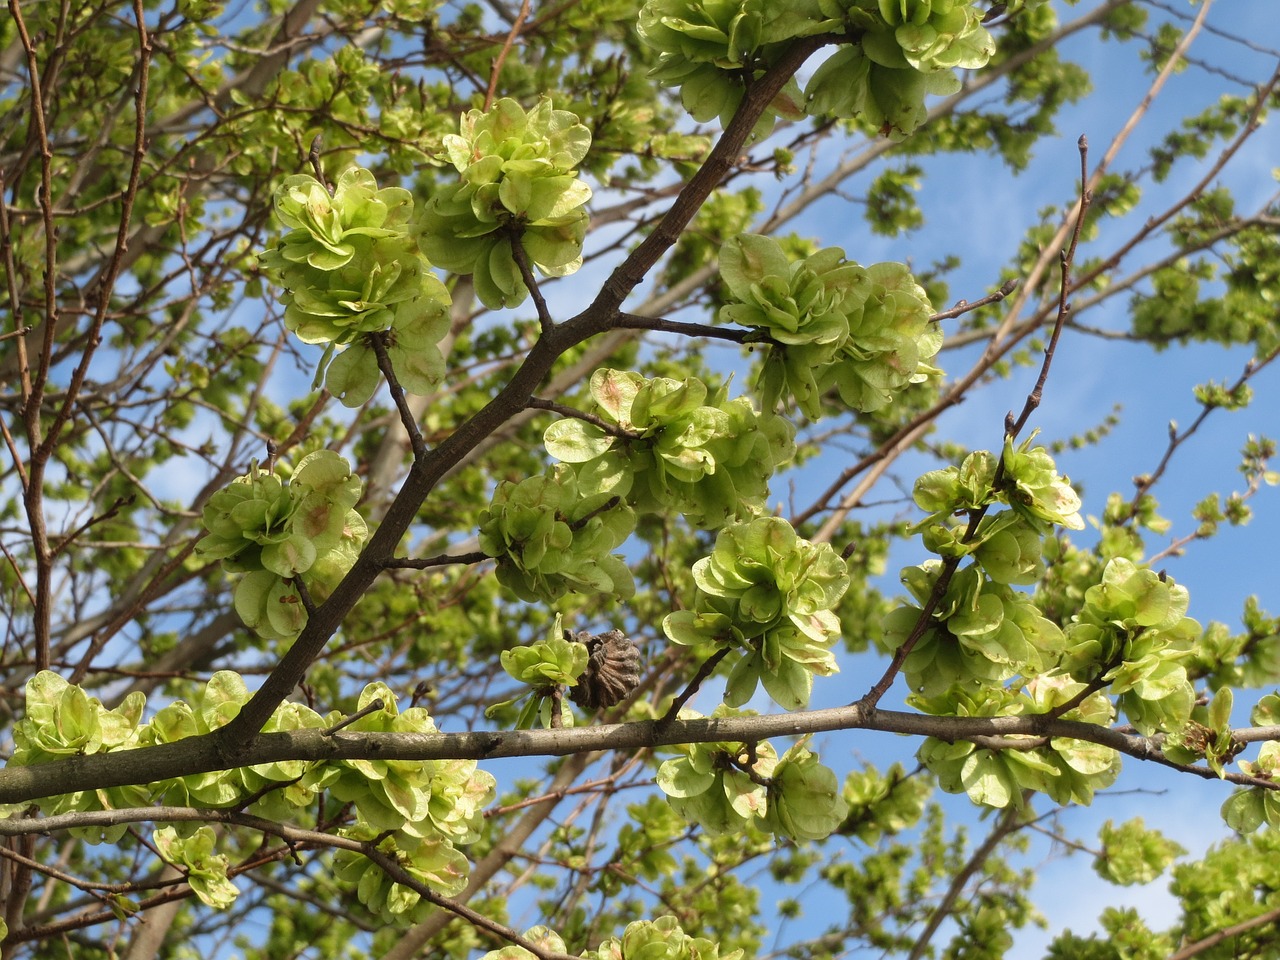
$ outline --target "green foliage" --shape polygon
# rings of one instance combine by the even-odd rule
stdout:
[[[922,185],[922,168],[914,164],[910,164],[899,170],[889,169],[879,175],[869,189],[867,199],[867,219],[875,233],[887,236],[896,236],[905,231],[911,231],[923,225],[924,219],[915,197]]]
[[[663,620],[664,633],[675,643],[692,647],[711,641],[740,654],[730,674],[724,702],[738,707],[750,700],[759,682],[776,702],[788,709],[797,709],[809,703],[813,674],[829,676],[838,669],[830,647],[839,634],[840,625],[834,611],[850,582],[845,564],[828,544],[815,544],[798,537],[790,524],[780,518],[763,517],[720,530],[712,554],[694,563],[693,578],[697,588],[692,609],[672,613]]]
[[[384,345],[401,386],[413,393],[425,393],[444,376],[444,361],[436,345],[448,330],[448,294],[409,233],[414,203],[408,191],[397,187],[378,189],[373,173],[360,167],[343,172],[333,193],[311,176],[291,176],[277,189],[275,207],[278,220],[291,230],[258,259],[271,278],[285,288],[285,324],[302,342],[328,345],[315,383],[322,382],[348,406],[360,406],[370,398],[379,383],[380,373],[371,337],[385,336]],[[347,349],[333,356],[339,346]]]
[[[682,105],[694,119],[703,122],[717,117],[726,125],[741,101],[746,82],[762,73],[766,64],[782,50],[787,40],[823,32],[835,24],[818,13],[819,4],[812,2],[791,6],[753,3],[748,0],[648,0],[641,9],[637,27],[643,41],[659,52],[658,66],[650,74],[661,84],[680,87]],[[795,119],[799,114],[799,91],[793,80],[771,105],[771,113]],[[756,135],[767,135],[773,123],[771,116],[757,126]]]
[[[770,412],[758,413],[747,397],[728,400],[727,387],[711,390],[699,379],[645,378],[635,373],[601,368],[591,376],[590,388],[600,422],[574,418],[557,421],[544,434],[548,454],[575,467],[578,489],[586,496],[620,496],[639,514],[664,514],[673,510],[709,530],[762,511],[772,472],[792,458],[794,429],[788,421]]]
[[[806,113],[859,119],[868,126],[894,139],[903,139],[917,129],[926,117],[925,95],[951,95],[961,88],[959,79],[951,72],[953,68],[973,69],[985,65],[995,51],[995,43],[982,25],[983,12],[966,0],[855,0],[830,6],[843,6],[849,36],[857,41],[842,47],[815,71],[804,91]]]
[[[950,71],[955,68],[973,69],[984,65],[995,51],[995,43],[981,24],[983,12],[966,0],[852,0],[809,0],[789,5],[770,5],[741,0],[649,0],[641,10],[639,31],[644,40],[661,53],[653,77],[663,84],[680,87],[682,104],[697,121],[718,117],[726,124],[741,101],[745,83],[761,74],[792,39],[828,33],[845,33],[848,41],[813,74],[803,92],[789,85],[771,105],[771,113],[793,119],[801,113],[857,118],[899,140],[912,132],[923,122],[925,94],[950,94],[959,89],[959,81]],[[756,135],[766,135],[773,126],[770,118],[757,127]]]
[[[541,717],[544,726],[572,726],[572,714],[560,711],[555,691],[566,686],[576,686],[588,667],[589,653],[587,645],[568,638],[562,624],[562,617],[557,614],[547,639],[531,644],[504,650],[501,655],[502,668],[517,681],[532,688],[516,722],[517,728],[531,728],[535,717]],[[491,715],[506,704],[498,704],[486,711]]]
[[[917,824],[923,815],[926,803],[931,793],[931,786],[927,778],[917,775],[908,777],[900,764],[894,763],[883,776],[870,764],[862,770],[850,773],[843,786],[842,795],[849,807],[849,814],[839,829],[841,833],[852,834],[870,846],[884,838],[894,836]]]
[[[989,749],[971,742],[959,741],[952,743],[928,737],[918,752],[919,759],[937,776],[940,787],[951,793],[965,792],[972,801],[990,806],[1023,808],[1025,802],[1024,791],[1042,792],[1058,803],[1090,803],[1096,791],[1112,785],[1119,773],[1119,758],[1113,749],[1086,741],[1054,738],[1045,745],[1037,745],[1033,738],[1016,738],[1004,749]],[[974,716],[1001,716],[1046,712],[1056,708],[1064,717],[1096,723],[1105,722],[1113,715],[1109,700],[1097,694],[1080,699],[1088,688],[1050,677],[1032,681],[1024,691],[1015,694],[988,687],[970,695],[954,689],[946,696],[930,701],[918,696],[912,699],[924,712]]]
[[[678,813],[712,834],[740,832],[750,823],[767,814],[768,792],[767,780],[771,777],[778,763],[776,751],[769,743],[756,744],[749,750],[746,745],[723,742],[690,744],[680,749],[681,756],[664,762],[659,769],[657,783]],[[712,716],[734,716],[740,713],[722,705]]]
[[[405,925],[412,922],[421,922],[435,906],[411,885],[398,882],[388,873],[375,867],[365,856],[341,849],[334,857],[334,876],[355,889],[360,903],[383,924]],[[379,840],[380,832],[370,827],[357,827],[344,832],[351,838],[375,844],[379,853],[392,858],[413,881],[447,895],[457,894],[466,886],[467,859],[444,839],[436,837],[426,839],[410,838],[402,845],[389,837]]]
[[[1008,437],[1000,459],[980,450],[966,456],[960,466],[927,472],[915,483],[914,500],[929,515],[917,525],[926,548],[943,558],[902,570],[902,580],[915,602],[900,605],[884,619],[886,641],[897,647],[912,643],[902,667],[913,690],[935,710],[950,711],[942,705],[950,692],[982,701],[981,686],[1044,673],[1057,663],[1066,644],[1063,632],[1030,596],[1011,587],[1032,584],[1044,578],[1044,537],[1054,526],[1081,529],[1080,500],[1043,447],[1032,447],[1030,439],[1015,447]],[[1003,713],[1009,705],[1000,698],[986,700],[979,711]],[[1011,509],[992,513],[988,508],[1003,501]],[[961,568],[960,563],[970,556],[976,561]],[[925,606],[931,607],[928,619],[923,620]]]
[[[566,948],[563,938],[543,925],[526,930],[523,936],[525,940],[546,950],[564,953]],[[533,960],[536,956],[524,947],[513,944],[485,954],[480,960]]]
[[[1213,845],[1201,860],[1174,866],[1170,891],[1178,900],[1183,912],[1173,932],[1182,942],[1195,943],[1208,940],[1203,955],[1214,960],[1227,960],[1233,956],[1264,957],[1274,946],[1274,928],[1267,919],[1280,905],[1274,881],[1274,860],[1279,852],[1277,830],[1265,830],[1252,836],[1228,839]],[[1220,937],[1220,931],[1236,927],[1235,935]]]
[[[1135,909],[1104,908],[1100,918],[1103,934],[1081,937],[1068,931],[1052,943],[1045,960],[1162,960],[1170,955],[1176,944],[1169,936],[1157,934],[1146,925]]]
[[[220,560],[228,573],[244,574],[235,587],[235,607],[243,622],[265,639],[292,640],[306,623],[306,611],[295,584],[303,582],[315,601],[323,600],[352,566],[367,535],[366,523],[354,508],[362,493],[362,482],[352,474],[348,461],[332,451],[319,450],[302,458],[284,477],[253,466],[249,474],[238,478],[211,497],[202,514],[208,534],[195,545],[198,555],[209,560]]]
[[[1106,437],[1115,415],[1038,445],[1011,416],[1002,451],[972,451],[943,412],[1037,358],[1059,302],[1063,216],[1076,194],[1046,196],[1022,233],[1003,204],[1010,172],[1066,183],[1047,136],[1091,86],[1072,49],[1165,62],[1186,25],[1158,4],[1083,5],[1070,27],[1057,21],[1073,4],[955,0],[581,0],[529,10],[414,0],[239,7],[159,0],[136,25],[126,5],[14,3],[0,21],[3,200],[0,210],[0,403],[7,458],[0,568],[8,755],[1,878],[5,958],[233,955],[474,958],[507,936],[490,960],[556,953],[606,960],[711,960],[722,955],[1002,957],[1017,951],[1014,933],[1036,919],[1022,858],[1047,817],[1070,848],[1068,807],[1115,783],[1122,753],[1206,775],[1238,837],[1171,868],[1180,915],[1162,931],[1128,910],[1105,910],[1099,937],[1058,936],[1053,958],[1269,957],[1274,946],[1278,748],[1231,714],[1254,686],[1253,728],[1280,719],[1280,623],[1250,598],[1236,626],[1200,625],[1160,563],[1261,512],[1276,443],[1250,434],[1235,490],[1196,490],[1187,531],[1162,518],[1150,485],[1173,482],[1185,453],[1138,477],[1136,495],[1073,488],[1052,457]],[[1177,67],[1234,86],[1126,153],[1110,153],[1083,224],[1060,351],[1124,336],[1158,350],[1194,342],[1247,346],[1256,359],[1235,379],[1196,374],[1198,415],[1251,410],[1275,351],[1280,264],[1273,202],[1232,192],[1275,100],[1253,69],[1216,7],[1203,44]],[[985,151],[983,223],[888,255],[913,262],[858,265],[827,234],[860,217],[885,238],[918,228],[950,199],[954,154]],[[1108,883],[1152,882],[1181,850],[1139,821],[1103,827],[1095,868]],[[860,753],[862,732],[915,726],[918,767],[827,769],[805,730]],[[148,753],[175,759],[152,783],[103,788],[82,774]],[[224,742],[266,675],[289,692],[242,744]],[[937,786],[995,811],[962,822],[930,798]],[[672,725],[668,707],[721,693],[713,718]],[[1015,278],[1024,286],[1002,302],[932,312]],[[825,692],[845,707],[809,713],[814,675],[853,677]],[[963,718],[996,718],[1020,733],[958,739]],[[902,564],[906,599],[887,601],[878,579],[891,555]],[[794,730],[785,748],[715,725]],[[1009,248],[1005,268],[960,259],[978,245]],[[702,124],[735,120],[753,134],[733,145]],[[739,714],[761,687],[785,716]],[[442,895],[484,918],[443,924]],[[750,368],[747,394],[730,399],[729,372]],[[1104,96],[1137,102],[1143,91],[1109,81]],[[715,741],[670,744],[666,731],[692,729]],[[781,91],[765,106],[752,94],[770,73]],[[1128,321],[1090,319],[1128,297]],[[523,939],[506,926],[516,914],[537,914]]]
[[[921,382],[939,371],[928,365],[942,343],[941,329],[930,320],[932,305],[904,265],[887,263],[865,268],[845,260],[842,249],[826,249],[802,260],[790,261],[776,239],[745,234],[729,242],[720,254],[721,275],[732,301],[719,312],[720,321],[758,329],[771,343],[761,369],[760,383],[765,410],[774,410],[780,398],[789,394],[812,421],[821,418],[823,396],[833,391],[847,407],[863,413],[888,406],[907,384]]]
[[[480,548],[498,560],[498,581],[523,600],[555,600],[571,590],[608,594],[623,600],[635,591],[631,574],[621,557],[612,553],[630,533],[634,525],[634,513],[614,492],[584,492],[576,474],[562,466],[518,483],[505,481],[496,488],[490,507],[479,515]]]
[[[838,781],[834,773],[819,762],[819,757],[799,743],[786,751],[772,773],[765,824],[775,835],[788,837],[794,840],[823,840],[832,834],[848,815],[849,809],[840,791]]]
[[[987,579],[976,566],[969,566],[952,577],[926,628],[902,665],[911,689],[927,698],[942,696],[955,684],[972,689],[978,684],[999,683],[1018,675],[1033,676],[1052,663],[1054,652],[1062,648],[1062,631],[1043,615],[1026,594]],[[900,605],[883,622],[887,642],[900,647],[917,628],[924,605],[935,590],[942,564],[932,559],[919,567],[904,568],[902,579],[917,603]]]
[[[1195,696],[1181,661],[1200,634],[1200,626],[1185,614],[1190,599],[1186,589],[1152,570],[1139,568],[1124,558],[1114,558],[1105,566],[1101,582],[1085,591],[1084,605],[1067,628],[1063,669],[1081,683],[1106,683],[1135,727],[1144,733],[1179,730],[1189,717]]]
[[[1157,831],[1147,829],[1140,817],[1115,827],[1109,819],[1098,832],[1103,852],[1094,860],[1094,869],[1101,876],[1110,882],[1122,885],[1143,884],[1150,883],[1160,876],[1174,859],[1186,853],[1185,849],[1166,838]]]
[[[1198,703],[1191,720],[1183,729],[1168,736],[1163,745],[1166,755],[1178,762],[1189,764],[1204,760],[1220,777],[1224,776],[1226,764],[1233,760],[1243,747],[1233,739],[1230,722],[1234,696],[1230,688],[1221,688],[1203,710]]]
[[[1280,275],[1280,245],[1272,232],[1249,226],[1235,231],[1227,238],[1221,261],[1186,257],[1153,271],[1149,287],[1134,294],[1130,303],[1134,333],[1159,345],[1193,341],[1248,345],[1261,357],[1278,345],[1274,322],[1275,281]],[[1169,230],[1184,242],[1203,243],[1223,230],[1222,223],[1236,220],[1232,197],[1224,191],[1207,191],[1185,215],[1172,223]],[[1206,285],[1215,295],[1205,292]]]
[[[1241,835],[1251,833],[1265,824],[1273,827],[1280,824],[1280,798],[1276,797],[1274,791],[1258,786],[1235,791],[1222,805],[1221,813],[1227,825]],[[1239,764],[1242,772],[1246,775],[1269,781],[1280,775],[1280,744],[1269,742],[1262,745],[1255,760],[1240,760]]]
[[[46,813],[145,806],[157,802],[236,808],[248,804],[256,814],[285,820],[312,807],[322,793],[354,806],[356,821],[342,835],[374,843],[420,882],[448,894],[465,886],[469,862],[453,845],[474,843],[480,838],[484,806],[493,799],[495,779],[468,760],[410,761],[356,759],[321,763],[282,761],[193,775],[148,785],[78,793],[52,798],[43,805]],[[15,766],[47,763],[67,755],[90,755],[178,741],[219,729],[236,716],[250,696],[238,674],[226,671],[214,674],[193,706],[179,700],[167,704],[143,724],[144,696],[133,693],[120,709],[110,710],[52,672],[40,672],[26,684],[27,715],[15,728]],[[206,905],[226,908],[238,892],[227,878],[228,859],[217,852],[214,830],[183,823],[156,829],[155,842],[165,860],[183,868],[195,892]],[[357,888],[361,901],[389,922],[404,922],[431,907],[412,889],[397,883],[355,851],[339,850],[339,875]],[[383,683],[373,683],[360,692],[356,719],[345,726],[352,732],[428,734],[437,731],[426,710],[416,707],[398,712],[394,693]],[[282,703],[264,728],[264,733],[328,726],[344,718],[338,712],[323,718],[299,703]],[[77,830],[79,837],[95,843],[119,841],[128,826]]]
[[[585,644],[566,639],[558,616],[548,640],[502,652],[502,667],[516,680],[536,687],[560,684],[572,685],[587,667],[588,652]]]
[[[684,933],[674,916],[664,916],[652,921],[642,920],[628,924],[621,938],[611,938],[601,945],[595,953],[598,960],[740,960],[743,950],[735,950],[721,954],[718,945],[704,938],[692,937]]]
[[[564,277],[581,267],[581,250],[588,220],[584,206],[591,197],[589,185],[577,177],[577,169],[591,145],[591,132],[572,112],[553,109],[549,99],[543,99],[528,113],[514,99],[502,98],[489,111],[471,110],[462,117],[459,134],[443,138],[443,156],[459,173],[459,183],[430,197],[415,230],[427,254],[440,268],[472,276],[477,296],[487,307],[518,306],[528,297],[528,288],[512,247],[518,243],[524,257],[545,276]]]
[[[237,897],[238,892],[227,876],[228,860],[226,856],[214,853],[218,841],[213,828],[206,825],[197,828],[186,836],[180,836],[173,826],[159,828],[153,832],[153,841],[162,858],[169,863],[182,869],[195,894],[206,905],[221,909],[229,907]]]
[[[994,51],[994,42],[982,25],[982,12],[965,0],[876,0],[875,7],[883,21],[871,25],[861,42],[871,59],[889,68],[907,64],[924,74],[954,68],[974,69],[986,63]],[[867,10],[874,6],[867,0],[861,0],[853,7]]]
[[[1084,521],[1079,515],[1081,501],[1066,479],[1058,474],[1053,460],[1043,446],[1032,447],[1033,437],[1015,447],[1012,438],[1006,438],[1005,448],[999,461],[988,451],[978,451],[966,457],[961,466],[928,472],[915,481],[914,502],[931,515],[930,521],[940,520],[957,512],[978,510],[996,502],[1003,502],[1035,529],[1043,534],[1056,525],[1078,530],[1084,528]],[[1009,530],[1005,520],[992,534]]]
[[[53,672],[42,671],[28,680],[25,688],[26,716],[13,727],[14,750],[9,762],[15,765],[35,765],[75,756],[86,756],[127,748],[139,742],[139,725],[146,699],[141,693],[130,695],[118,708],[108,709],[98,700]],[[83,791],[51,798],[45,804],[50,813],[133,806],[147,797],[147,791],[134,786],[91,792]],[[77,829],[76,835],[89,842],[115,842],[125,833],[127,826]]]
[[[769,743],[747,745],[720,742],[692,744],[680,748],[681,756],[664,762],[658,771],[657,782],[677,813],[715,835],[741,832],[753,826],[793,840],[822,840],[834,832],[848,815],[848,805],[841,795],[835,774],[801,743],[789,748],[780,759]],[[723,705],[712,716],[732,716],[741,714]]]

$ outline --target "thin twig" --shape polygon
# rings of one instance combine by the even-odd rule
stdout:
[[[1017,806],[1011,805],[1002,811],[989,834],[953,877],[945,893],[912,946],[908,960],[919,960],[926,952],[933,937],[943,922],[950,916],[953,907],[967,883],[995,852],[1001,842],[1008,836],[1022,827],[1021,813]]]
[[[317,608],[314,600],[311,596],[301,575],[290,578],[288,582],[294,587],[307,614],[309,619],[314,616]]]
[[[94,526],[115,517],[124,508],[131,505],[135,502],[135,497],[131,495],[118,497],[106,511],[91,517],[59,539],[52,547],[50,559],[54,558],[69,546],[83,533]]]
[[[492,66],[483,108],[486,112],[492,107],[496,94],[499,79],[503,65],[531,9],[531,0],[523,0],[520,11],[514,21],[501,49],[495,58]]]
[[[321,146],[324,134],[317,133],[311,143],[308,154],[308,158],[313,170],[315,178],[332,197],[333,190],[325,177],[321,161]]]
[[[367,341],[375,353],[378,366],[386,379],[389,391],[400,417],[401,422],[408,436],[415,461],[421,461],[426,455],[426,445],[413,413],[408,404],[406,394],[397,377],[387,349],[387,332],[376,332],[368,335]]]
[[[661,718],[657,722],[659,727],[663,727],[669,724],[677,718],[681,709],[696,692],[718,665],[733,648],[729,646],[725,646],[718,650],[702,663],[697,672],[679,695],[674,698],[672,704]]]
[[[689,322],[673,321],[658,317],[648,317],[625,313],[620,313],[614,328],[645,330],[657,332],[678,334],[690,337],[701,337],[724,340],[741,344],[771,344],[775,342],[765,334],[758,330],[718,326]]]
[[[1163,476],[1177,450],[1195,434],[1207,419],[1219,406],[1202,402],[1199,416],[1184,430],[1180,431],[1171,423],[1169,430],[1169,440],[1163,455],[1154,471],[1135,480],[1136,491],[1126,509],[1126,514],[1119,522],[1121,526],[1137,516],[1142,500]],[[1261,358],[1251,358],[1234,384],[1227,390],[1234,395],[1256,374],[1280,356],[1280,345]]]
[[[745,744],[747,756],[745,760],[740,759],[735,755],[728,753],[720,754],[724,763],[747,776],[749,780],[758,786],[769,788],[773,783],[772,779],[761,775],[755,768],[758,761],[757,751],[759,746],[755,741]]]
[[[551,687],[548,694],[551,700],[550,729],[560,729],[564,728],[563,709],[563,701],[564,689],[562,685],[556,684]]]
[[[1021,287],[1010,308],[990,342],[977,366],[984,368],[1007,348],[1006,341],[1018,326],[1022,310],[1039,289],[1042,278],[1064,243],[1078,218],[1081,206],[1078,202],[1067,214],[1062,223],[1024,278]],[[1179,59],[1193,41],[1212,5],[1212,0],[1206,0],[1201,6],[1194,24],[1183,37],[1174,53],[1152,82],[1139,104],[1135,107],[1122,128],[1113,138],[1104,156],[1089,179],[1086,190],[1091,192],[1101,180],[1124,144],[1150,108],[1156,97],[1177,68]],[[1031,328],[1039,326],[1038,320]]]
[[[623,440],[635,440],[642,439],[643,435],[635,432],[629,431],[615,423],[611,423],[596,415],[573,407],[537,397],[531,397],[527,404],[529,408],[545,410],[551,412],[557,413],[564,417],[581,420],[594,426],[607,434]]]
[[[1032,391],[1027,396],[1022,412],[1015,422],[1011,412],[1006,419],[1006,439],[1015,439],[1040,402],[1053,358],[1070,309],[1068,298],[1071,288],[1071,273],[1083,224],[1092,195],[1089,185],[1087,161],[1088,149],[1087,136],[1081,135],[1078,140],[1081,174],[1081,191],[1076,220],[1068,247],[1060,256],[1060,278],[1057,315],[1049,342],[1045,350],[1041,370]],[[1003,458],[996,472],[997,487],[1002,476]]]
[[[622,503],[622,497],[615,495],[610,497],[603,503],[597,507],[589,511],[581,517],[569,523],[568,525],[571,531],[577,531],[583,528],[590,520],[599,515],[614,509]]]
[[[1002,301],[1015,290],[1019,282],[1018,278],[1012,278],[1004,283],[996,292],[972,302],[963,299],[950,309],[936,313],[929,319],[935,322],[958,317],[964,314],[988,305]]]
[[[0,845],[0,858],[6,859],[92,895],[98,901],[105,899],[101,894],[136,892],[142,885],[135,883],[97,883],[83,879],[22,855]]]
[[[513,224],[508,235],[514,261],[519,269],[524,283],[534,302],[543,336],[548,335],[554,329],[555,324],[538,284],[522,242],[522,226]]]
[[[1054,331],[1047,346],[1039,377],[1027,398],[1021,415],[1015,420],[1010,412],[1006,417],[1004,434],[1007,444],[1011,444],[1038,405],[1069,309],[1070,272],[1090,195],[1087,165],[1087,139],[1082,135],[1078,140],[1081,168],[1081,193],[1077,209],[1077,216],[1069,247],[1061,253],[1059,305]],[[933,614],[940,604],[961,561],[962,556],[949,556],[943,559],[940,571],[911,631],[895,652],[887,669],[858,703],[874,707],[889,689],[912,650],[933,625]],[[971,542],[991,503],[969,511],[967,526],[961,537],[961,543]],[[992,491],[999,490],[1003,484],[1006,465],[1003,449],[992,479]]]
[[[478,929],[500,940],[512,943],[525,949],[541,960],[581,960],[563,953],[546,949],[509,928],[457,901],[439,894],[406,871],[396,860],[379,850],[371,843],[367,843],[362,852],[394,881],[415,891],[426,900],[466,921]]]
[[[1217,946],[1251,930],[1280,922],[1280,907],[1276,907],[1256,916],[1216,931],[1195,942],[1187,944],[1168,956],[1167,960],[1189,960],[1206,952]],[[1236,945],[1233,955],[1243,955],[1235,952],[1241,948]]]
[[[176,573],[183,572],[188,557],[194,552],[196,540],[188,537],[176,552],[154,574],[151,580],[144,588],[133,593],[131,601],[123,604],[99,631],[95,633],[87,649],[74,670],[67,678],[69,683],[79,684],[91,668],[93,660],[113,637],[169,586],[182,582],[183,577],[172,579]],[[189,575],[198,575],[198,571],[191,571]]]
[[[386,703],[380,698],[376,698],[362,708],[322,731],[324,736],[332,736],[342,729],[356,722],[366,716],[384,709]]]

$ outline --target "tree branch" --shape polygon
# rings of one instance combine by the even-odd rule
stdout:
[[[945,741],[1024,736],[1074,739],[1103,745],[1140,760],[1151,761],[1209,779],[1218,779],[1212,769],[1175,764],[1163,756],[1157,739],[1095,724],[1040,715],[993,717],[947,717],[878,709],[857,703],[848,706],[790,714],[636,722],[554,730],[483,731],[432,734],[327,732],[313,729],[250,736],[233,759],[225,758],[213,733],[161,745],[72,758],[34,766],[9,766],[0,771],[0,803],[21,803],[71,792],[153,782],[246,765],[294,760],[325,761],[362,759],[411,760],[471,759],[476,761],[515,757],[558,756],[725,740],[746,742],[821,732],[859,729],[937,738]],[[1235,730],[1239,742],[1280,740],[1280,726]],[[1227,777],[1232,783],[1278,789],[1280,784],[1236,773]]]

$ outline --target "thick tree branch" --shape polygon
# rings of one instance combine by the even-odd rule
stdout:
[[[821,732],[858,729],[938,738],[950,742],[974,738],[1047,737],[1075,739],[1104,745],[1126,755],[1214,779],[1218,776],[1207,768],[1187,767],[1166,760],[1156,739],[1094,724],[1045,716],[946,717],[877,709],[857,703],[844,707],[776,715],[638,722],[554,730],[487,731],[429,734],[333,733],[317,729],[252,735],[241,744],[234,759],[225,758],[214,733],[157,746],[78,757],[35,766],[10,766],[0,771],[0,803],[20,803],[76,791],[139,784],[247,765],[291,760],[320,761],[363,759],[400,760],[468,759],[479,761],[513,757],[558,756],[724,740],[744,742]],[[1280,740],[1280,726],[1237,730],[1238,742]],[[1258,778],[1233,775],[1230,782],[1280,789],[1280,785]]]

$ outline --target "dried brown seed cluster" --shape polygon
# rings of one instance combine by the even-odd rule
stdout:
[[[566,638],[585,644],[588,648],[589,658],[586,670],[570,693],[572,701],[584,710],[593,710],[617,704],[636,688],[640,680],[640,654],[636,645],[619,630],[615,629],[593,636],[584,631],[573,633],[565,630]]]

